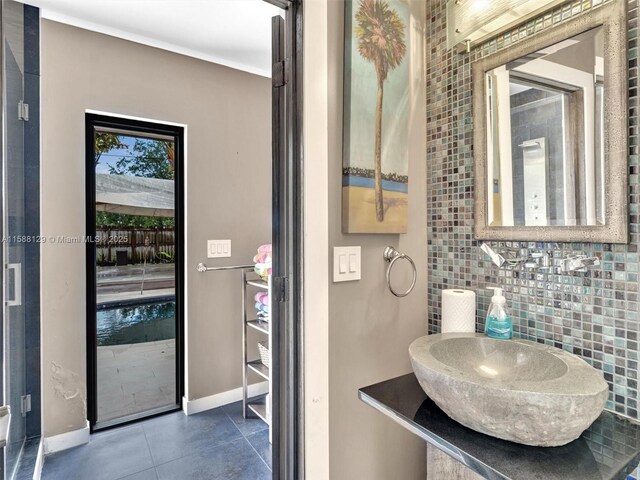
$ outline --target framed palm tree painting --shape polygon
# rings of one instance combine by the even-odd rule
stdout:
[[[408,35],[409,9],[406,0],[345,0],[345,21],[344,117],[343,152],[343,233],[406,233],[408,216],[408,151],[409,85]]]

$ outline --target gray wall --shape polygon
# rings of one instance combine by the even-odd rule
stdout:
[[[330,480],[353,479],[425,479],[425,442],[358,400],[357,389],[411,371],[407,347],[416,338],[426,334],[426,233],[425,142],[424,49],[424,2],[411,2],[412,14],[408,43],[411,47],[404,61],[410,61],[410,124],[408,129],[410,166],[409,171],[409,220],[408,235],[346,235],[341,233],[342,98],[344,1],[329,1],[328,5],[329,143],[329,246],[362,245],[362,281],[331,284],[329,290],[329,354]],[[418,269],[418,282],[413,293],[402,299],[394,298],[386,288],[383,250],[388,244],[413,257]],[[398,268],[398,285],[408,281],[408,271]],[[393,108],[393,104],[385,104],[385,108]]]
[[[479,249],[479,242],[473,240],[473,126],[470,121],[472,110],[470,62],[504,47],[508,42],[493,40],[467,54],[453,54],[446,49],[445,0],[428,0],[427,16],[432,19],[427,28],[427,51],[431,53],[427,65],[427,96],[434,100],[427,105],[427,118],[441,116],[442,120],[427,123],[428,144],[429,272],[429,327],[431,332],[439,332],[441,315],[440,300],[441,290],[447,288],[470,288],[478,291],[477,330],[482,331],[491,294],[485,287],[499,284],[504,287],[508,306],[513,310],[514,336],[543,342],[573,352],[603,372],[611,391],[606,408],[638,419],[638,338],[640,330],[639,299],[640,190],[637,114],[638,96],[638,68],[635,56],[638,22],[638,0],[628,0],[630,131],[629,144],[629,244],[558,243],[506,242],[506,246],[525,247],[547,251],[556,259],[577,252],[600,256],[603,264],[584,273],[558,274],[520,270],[498,270]],[[517,32],[509,32],[513,38],[524,38],[523,31],[535,24],[534,32],[543,21],[541,17],[529,22]],[[565,6],[568,19],[581,14],[579,5],[575,10]],[[554,13],[553,23],[566,18]],[[443,125],[457,125],[456,130]]]
[[[85,211],[84,122],[85,108],[183,124],[187,124],[186,231],[187,328],[188,398],[194,399],[230,390],[241,386],[241,364],[240,281],[238,273],[200,274],[195,271],[196,263],[206,260],[206,239],[231,238],[233,258],[207,262],[212,265],[250,263],[257,245],[270,241],[270,144],[270,80],[183,56],[44,20],[42,26],[42,235],[84,235]],[[85,427],[86,370],[85,359],[85,246],[81,244],[47,244],[42,245],[43,399],[44,434],[49,436]],[[54,364],[62,368],[54,374]]]

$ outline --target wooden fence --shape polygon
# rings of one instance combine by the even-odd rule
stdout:
[[[146,255],[146,263],[173,263],[175,256],[175,232],[173,228],[162,229],[148,228],[125,229],[121,228],[99,228],[96,232],[96,258],[97,264],[102,266],[109,265],[136,264],[143,263]],[[126,262],[124,256],[126,252]]]

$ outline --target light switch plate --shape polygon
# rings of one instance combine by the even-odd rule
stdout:
[[[361,246],[349,246],[347,247],[334,247],[333,256],[333,282],[356,281],[361,279]]]
[[[231,257],[231,240],[207,240],[207,258],[220,258]]]

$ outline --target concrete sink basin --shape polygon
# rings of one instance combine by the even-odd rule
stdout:
[[[413,369],[425,393],[451,418],[476,431],[514,442],[536,446],[560,446],[575,440],[601,414],[608,397],[608,387],[601,373],[576,356],[563,350],[524,340],[495,340],[480,334],[450,334],[427,335],[414,341],[409,349]]]

